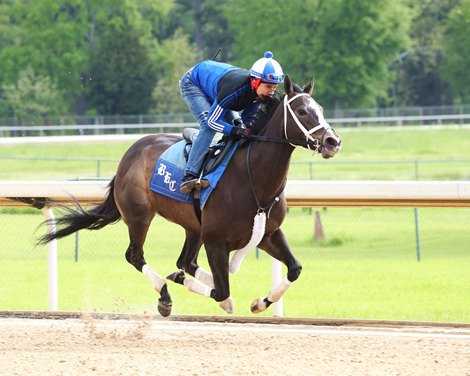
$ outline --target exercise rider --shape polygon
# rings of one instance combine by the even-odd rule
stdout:
[[[200,179],[200,172],[206,151],[217,132],[236,138],[249,138],[251,133],[250,124],[260,104],[273,96],[278,85],[284,83],[284,75],[280,64],[273,57],[272,52],[266,51],[263,58],[256,61],[249,71],[232,65],[211,60],[200,62],[183,75],[179,83],[181,95],[200,126],[200,130],[192,146],[180,189],[181,193],[187,193],[194,189]],[[202,187],[207,186],[208,182],[202,180]]]

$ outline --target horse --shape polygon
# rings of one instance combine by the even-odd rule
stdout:
[[[263,108],[255,121],[253,134],[246,144],[235,151],[224,173],[199,214],[193,205],[175,200],[149,190],[149,183],[156,163],[163,152],[183,137],[172,134],[159,134],[145,136],[131,145],[122,158],[115,174],[108,186],[108,191],[103,202],[87,211],[76,201],[76,208],[67,208],[68,212],[55,220],[56,230],[39,238],[38,244],[44,244],[83,229],[97,230],[122,219],[128,227],[129,245],[125,253],[126,260],[149,279],[153,287],[160,296],[157,307],[160,314],[165,317],[171,314],[172,301],[166,280],[145,261],[143,247],[151,221],[156,214],[183,227],[186,235],[183,247],[176,263],[178,271],[169,275],[167,279],[185,286],[188,290],[213,299],[228,313],[234,313],[233,299],[230,294],[229,274],[236,272],[247,250],[256,246],[287,266],[287,276],[264,297],[255,299],[250,307],[253,313],[261,312],[279,300],[301,273],[302,267],[291,251],[281,226],[287,211],[287,205],[284,193],[291,156],[295,147],[300,146],[320,154],[325,159],[335,156],[341,147],[341,139],[325,120],[322,107],[312,98],[314,83],[312,79],[303,90],[286,76],[284,84],[284,93]],[[210,271],[205,270],[198,265],[197,258],[203,244],[205,248]]]

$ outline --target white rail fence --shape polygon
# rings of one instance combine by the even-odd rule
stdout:
[[[285,192],[289,207],[409,207],[413,208],[422,207],[470,207],[470,181],[288,181]],[[33,206],[42,210],[46,219],[54,219],[54,215],[50,206],[52,202],[68,205],[73,205],[71,196],[75,197],[81,204],[85,205],[102,201],[106,194],[108,181],[2,181],[0,185],[0,206],[15,207]],[[48,304],[49,310],[54,311],[58,310],[57,246],[57,241],[52,241],[48,246]],[[282,277],[281,263],[273,259],[272,268],[272,282],[274,287],[280,282]],[[282,300],[273,305],[273,316],[283,316]]]
[[[107,124],[57,125],[53,124],[49,125],[0,125],[0,137],[12,137],[36,135],[46,136],[51,135],[76,135],[93,134],[97,135],[111,132],[114,133],[125,133],[129,134],[136,133],[158,133],[179,132],[182,128],[191,127],[198,127],[198,124],[193,122],[177,122],[173,123],[145,123],[123,124]],[[367,117],[329,118],[328,122],[333,125],[360,127],[365,125],[370,126],[392,125],[396,126],[411,125],[438,125],[447,124],[462,125],[470,123],[470,114],[445,114],[441,115],[421,115],[399,116]]]

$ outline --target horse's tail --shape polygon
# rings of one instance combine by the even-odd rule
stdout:
[[[105,199],[103,202],[89,211],[87,211],[75,200],[77,209],[73,209],[65,206],[60,206],[68,213],[57,219],[52,219],[44,221],[41,225],[55,224],[57,229],[42,236],[38,239],[37,244],[46,244],[55,239],[59,239],[65,237],[82,229],[98,230],[109,224],[119,221],[121,217],[114,198],[114,186],[115,178],[113,178],[108,185],[109,190]]]

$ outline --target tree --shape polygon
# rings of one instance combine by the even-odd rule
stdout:
[[[175,33],[172,39],[168,39],[164,41],[156,53],[161,68],[158,75],[157,83],[153,90],[152,97],[153,102],[152,111],[158,114],[188,112],[187,106],[180,95],[178,82],[184,72],[188,70],[194,63],[196,53],[194,48],[189,45],[188,38],[179,28]]]
[[[82,82],[80,78],[86,64],[88,49],[88,44],[85,38],[87,31],[87,20],[82,1],[78,0],[50,0],[36,1],[27,0],[10,2],[3,5],[10,16],[8,22],[15,30],[15,36],[7,40],[0,52],[0,61],[2,61],[2,68],[0,72],[0,81],[9,84],[15,83],[24,67],[31,66],[36,74],[50,78],[72,104],[77,94],[81,91]],[[73,104],[69,109],[73,110]]]
[[[65,103],[63,99],[63,93],[60,92],[50,77],[38,75],[36,75],[31,67],[27,67],[19,73],[18,79],[16,83],[3,85],[4,100],[6,105],[19,123],[26,124],[34,124],[38,117],[41,118],[41,124],[46,117],[63,113],[65,107]]]
[[[198,61],[212,58],[219,48],[223,48],[218,56],[218,60],[225,61],[231,59],[231,45],[233,41],[232,34],[228,27],[228,19],[224,11],[225,4],[228,0],[176,0],[168,18],[169,22],[164,38],[171,38],[178,29],[183,30],[184,34],[189,35],[189,43],[195,46],[196,50],[195,60]]]
[[[390,76],[388,68],[391,60],[408,45],[407,32],[409,20],[406,7],[400,2],[391,2],[384,0],[362,0],[354,2],[342,0],[326,3],[318,36],[321,41],[319,54],[322,58],[318,65],[318,71],[323,72],[320,83],[326,86],[326,102],[332,104],[336,107],[348,107],[375,106],[386,98]]]
[[[358,0],[353,2],[346,0],[294,0],[287,2],[274,2],[267,0],[249,2],[237,0],[228,0],[226,10],[230,28],[235,36],[233,49],[236,63],[247,68],[267,50],[272,50],[275,57],[295,82],[305,82],[315,77],[318,98],[326,105],[348,107],[368,105],[374,105],[387,95],[388,79],[388,62],[407,45],[406,33],[408,25],[406,9],[402,2],[391,2],[384,0]],[[237,17],[229,18],[236,11]]]
[[[20,0],[3,0],[0,5],[0,58],[1,64],[0,83],[13,84],[17,81],[21,70],[30,65],[36,74],[49,77],[62,92],[68,104],[66,111],[84,114],[88,108],[85,96],[90,79],[89,74],[91,60],[100,41],[107,33],[125,25],[130,27],[136,34],[134,40],[138,40],[138,45],[146,50],[145,56],[151,55],[149,51],[155,47],[155,40],[152,33],[163,21],[172,5],[172,0],[92,0]],[[133,93],[134,103],[148,103],[149,93]],[[133,52],[134,45],[120,45],[122,58],[128,48]],[[109,79],[113,81],[119,81],[120,72],[116,71]],[[135,111],[146,107],[137,106]],[[139,98],[140,95],[147,95],[147,98]]]
[[[98,45],[97,50],[92,59],[89,75],[89,95],[90,101],[100,114],[131,114],[146,113],[151,103],[151,93],[156,81],[156,74],[149,61],[146,49],[140,41],[138,33],[129,24],[107,31]]]
[[[412,21],[409,33],[412,43],[409,49],[404,51],[391,62],[390,69],[396,73],[396,79],[392,84],[394,105],[416,105],[420,106],[445,104],[452,103],[453,95],[449,86],[442,77],[441,70],[443,59],[442,49],[447,43],[443,37],[443,28],[449,13],[455,5],[456,0],[424,0],[419,2],[410,2],[409,11],[412,16]]]
[[[468,66],[470,59],[470,45],[468,37],[470,34],[470,0],[460,0],[459,4],[450,12],[445,29],[445,43],[443,44],[444,62],[442,70],[443,74],[459,97],[462,103],[470,100],[470,75],[468,71]]]

